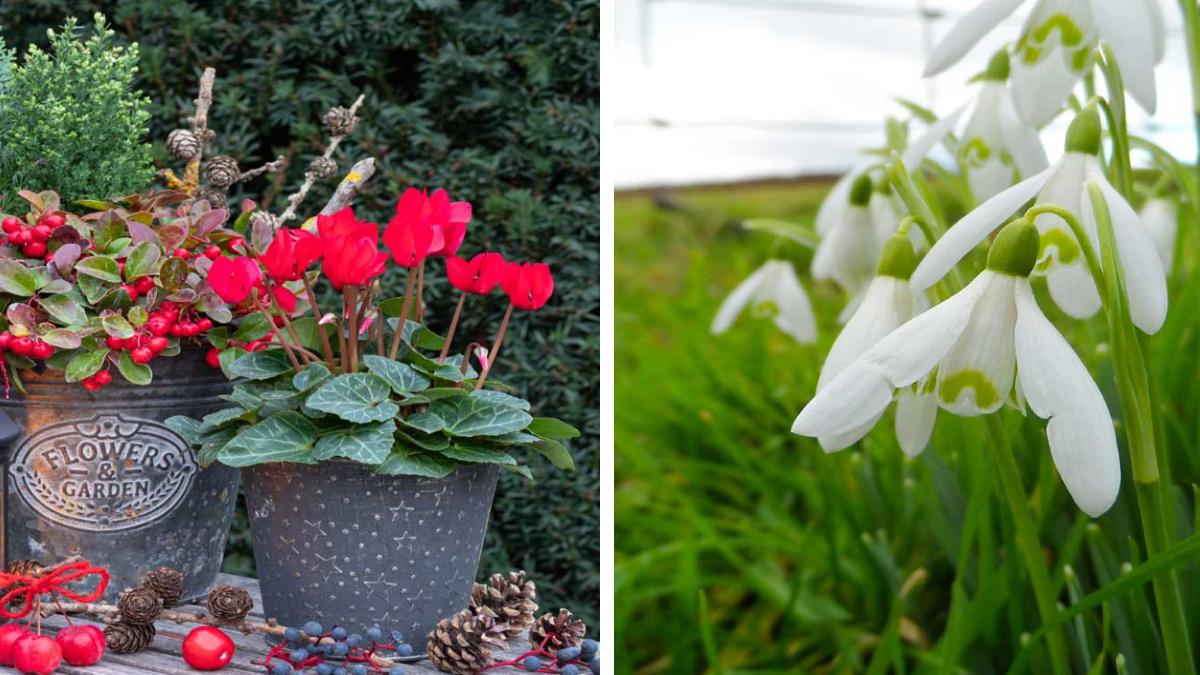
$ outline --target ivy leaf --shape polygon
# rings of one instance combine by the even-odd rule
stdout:
[[[418,452],[408,448],[398,447],[390,454],[386,460],[375,469],[375,473],[390,475],[413,475],[432,478],[444,478],[454,471],[457,465],[452,459],[435,454]]]
[[[444,455],[454,460],[471,463],[485,463],[515,465],[517,462],[515,458],[501,450],[479,446],[453,444],[448,448],[440,452]]]
[[[543,439],[556,440],[561,440],[577,438],[581,434],[576,428],[560,420],[553,418],[533,418],[526,430],[531,433]]]
[[[490,401],[496,403],[528,412],[531,407],[531,402],[497,390],[482,389],[470,392],[472,397]]]
[[[160,252],[159,248],[149,242],[141,242],[135,246],[129,254],[126,260],[125,272],[126,278],[132,279],[153,274],[157,271]]]
[[[534,478],[532,473],[526,465],[500,465],[501,469],[520,475],[527,479],[532,481]]]
[[[342,457],[365,464],[376,465],[387,459],[395,443],[394,435],[396,428],[394,421],[390,420],[371,424],[358,424],[346,429],[340,429],[320,437],[314,449],[313,458],[319,460],[326,460],[335,457]]]
[[[395,393],[402,395],[412,392],[421,391],[429,387],[430,382],[408,364],[400,362],[377,355],[368,355],[363,357],[363,362],[369,371],[386,382]]]
[[[132,384],[142,386],[149,384],[152,380],[154,374],[148,365],[133,363],[128,351],[122,351],[118,360],[118,370],[126,380]]]
[[[287,411],[272,416],[242,430],[224,446],[219,455],[219,460],[230,466],[241,467],[270,462],[293,462],[314,463],[312,451],[318,437],[318,431],[309,419],[297,412]]]
[[[389,400],[390,388],[387,382],[374,374],[366,373],[352,373],[340,375],[323,384],[308,397],[305,403],[308,407],[335,415],[349,422],[363,423],[387,420],[395,416],[399,411],[399,407]]]
[[[253,407],[248,409],[240,407],[234,407],[216,411],[204,417],[199,430],[201,434],[208,434],[239,422],[256,422],[260,407]]]
[[[65,378],[67,382],[78,382],[98,372],[102,367],[109,352],[106,348],[92,350],[88,350],[74,357],[68,364],[65,370]]]
[[[22,297],[29,297],[37,291],[37,283],[36,276],[27,268],[17,261],[7,258],[0,258],[0,291]]]
[[[197,445],[202,435],[200,428],[202,423],[190,417],[182,415],[176,415],[168,418],[164,421],[165,425],[176,433],[181,437],[191,446]]]
[[[74,269],[81,274],[106,282],[118,284],[122,281],[118,264],[114,259],[103,256],[91,256],[77,262]]]
[[[303,393],[308,391],[318,384],[329,378],[331,374],[327,366],[323,363],[310,363],[293,377],[292,383],[294,388],[299,392]]]
[[[244,317],[241,321],[237,331],[233,335],[234,340],[242,342],[249,342],[261,339],[276,328],[262,313],[255,313]]]
[[[252,380],[264,380],[272,378],[292,370],[292,366],[282,349],[269,349],[267,350],[248,353],[235,360],[228,368],[229,375],[234,378],[244,378]]]
[[[544,439],[529,446],[543,455],[555,466],[560,469],[573,471],[575,468],[574,460],[564,446],[553,440]]]
[[[427,434],[433,434],[443,430],[444,426],[444,421],[439,417],[429,412],[421,412],[401,418],[398,418],[404,425],[418,430]]]
[[[57,294],[44,297],[39,300],[40,305],[52,319],[64,326],[72,326],[84,324],[87,320],[87,316],[82,306],[69,296],[64,294]]]
[[[468,437],[481,436],[497,436],[525,429],[533,418],[528,413],[511,407],[490,401],[473,397],[440,399],[431,403],[429,412],[442,419],[446,433],[456,436]]]

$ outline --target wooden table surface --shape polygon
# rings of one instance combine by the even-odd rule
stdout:
[[[71,667],[64,662],[56,672],[71,675],[113,675],[201,673],[188,667],[181,657],[181,640],[196,624],[159,621],[156,625],[158,632],[150,647],[136,654],[116,654],[108,651],[99,663],[86,667]],[[235,631],[226,631],[236,644],[236,653],[231,663],[217,673],[264,675],[269,669],[251,662],[264,660],[268,648],[261,634],[246,635]],[[256,607],[249,618],[263,620],[259,587],[256,580],[221,574],[217,583],[242,587],[252,594]],[[427,659],[417,663],[403,664],[406,674],[427,675],[440,672]],[[524,634],[521,639],[510,642],[509,654],[497,655],[500,660],[508,660],[528,650],[528,637]],[[43,632],[52,635],[67,624],[65,618],[59,615],[43,620]],[[186,605],[178,608],[183,611],[203,611],[202,606]],[[0,674],[16,673],[16,669],[0,666]],[[87,619],[72,617],[74,623],[89,623]],[[497,673],[518,672],[510,669],[499,669]],[[414,644],[418,651],[424,651],[423,645],[419,648]],[[310,668],[305,673],[316,672]]]

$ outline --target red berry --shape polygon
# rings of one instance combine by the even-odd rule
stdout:
[[[109,371],[101,370],[94,374],[92,377],[99,385],[108,385],[112,380],[112,376]]]
[[[3,219],[2,223],[0,225],[5,233],[11,234],[18,231],[22,228],[22,223],[19,219],[10,216]]]
[[[10,623],[0,626],[0,665],[9,666],[13,666],[13,649],[15,644],[19,639],[31,634],[29,630],[23,626],[14,623]]]
[[[153,360],[154,356],[154,352],[148,347],[138,347],[130,351],[130,356],[131,360],[138,364],[146,364]]]
[[[171,325],[170,321],[160,316],[156,316],[147,320],[146,327],[147,331],[152,335],[158,337],[167,335],[171,330]]]
[[[211,367],[219,369],[220,367],[220,351],[215,348],[211,348],[206,354],[206,361]]]
[[[191,667],[198,670],[218,670],[227,665],[232,659],[235,649],[234,642],[223,632],[215,627],[207,626],[200,626],[189,632],[183,642],[182,653],[185,662]]]
[[[12,245],[17,246],[25,245],[31,241],[31,235],[29,231],[22,229],[10,234],[9,241]]]
[[[203,250],[203,255],[210,260],[215,260],[216,258],[221,256],[222,252],[221,248],[216,245],[209,245]]]
[[[2,332],[4,333],[0,333],[0,351],[4,351],[10,349],[14,338],[13,334],[6,332]]]
[[[130,284],[123,284],[120,288],[128,295],[131,301],[135,301],[139,298],[139,293],[137,289],[134,285]]]
[[[111,350],[119,350],[123,349],[124,343],[123,339],[116,337],[110,335],[106,337],[106,346]]]
[[[44,341],[39,341],[34,344],[30,354],[34,357],[41,360],[45,360],[51,358],[55,352],[53,345],[50,344]]]
[[[186,260],[190,258],[191,254],[187,249],[181,247],[175,249],[172,254],[174,257]]]
[[[256,350],[260,344],[260,340],[253,340],[242,345],[241,344],[241,348],[248,352],[252,352]]]
[[[39,224],[45,225],[53,230],[63,226],[66,222],[64,216],[54,214],[44,216],[39,220]]]
[[[26,336],[14,338],[10,349],[16,354],[22,356],[27,356],[31,354],[34,347],[34,342],[30,337]]]
[[[106,647],[106,639],[103,633],[98,627],[89,624],[69,626],[60,631],[55,638],[61,648],[63,658],[70,666],[89,666],[98,662],[104,654]]]
[[[213,323],[211,319],[205,318],[201,318],[196,324],[200,332],[206,332],[213,327]]]
[[[59,644],[52,638],[40,635],[23,639],[15,644],[13,650],[13,663],[18,670],[28,675],[48,675],[56,670],[62,661],[62,650]]]
[[[168,338],[159,336],[150,338],[147,342],[147,345],[151,351],[157,354],[163,351],[169,346],[170,342]]]
[[[43,242],[48,241],[52,234],[53,230],[45,224],[40,224],[32,229],[32,238],[37,241]]]
[[[152,277],[144,276],[134,280],[134,286],[138,293],[143,295],[148,293],[155,288],[155,281]]]
[[[97,391],[103,387],[96,381],[90,377],[82,380],[81,383],[83,387],[87,390],[92,392]]]
[[[40,258],[46,254],[47,250],[45,243],[34,241],[23,245],[22,252],[27,256],[33,258]]]

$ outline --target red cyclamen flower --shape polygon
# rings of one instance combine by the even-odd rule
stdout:
[[[245,257],[231,258],[222,256],[214,260],[207,275],[207,282],[224,301],[235,305],[244,302],[249,296],[252,291],[261,281],[261,272],[257,264],[252,260]]]
[[[302,229],[280,228],[266,251],[260,258],[269,276],[277,282],[300,280],[309,266],[322,256],[322,242],[317,235]]]
[[[395,236],[402,246],[393,246],[385,232],[385,240],[399,264],[410,266],[417,264],[426,256],[446,256],[455,254],[465,238],[467,224],[472,218],[472,208],[468,202],[451,202],[447,192],[442,189],[436,190],[431,197],[426,192],[409,187],[402,195],[396,204],[396,215],[389,225],[389,232],[396,228]],[[405,248],[401,236],[412,236],[415,252]],[[424,244],[425,229],[429,231],[429,243]]]
[[[317,226],[322,245],[322,271],[336,290],[341,290],[344,285],[364,285],[373,277],[384,272],[388,255],[380,252],[378,246],[378,224],[357,220],[350,206],[330,216],[318,215]]]
[[[513,305],[520,309],[529,310],[539,310],[546,303],[553,293],[554,284],[549,265],[544,263],[509,263],[500,284]]]
[[[452,285],[459,290],[470,293],[484,295],[488,294],[503,278],[507,264],[501,254],[489,252],[478,254],[468,261],[456,256],[447,257],[447,275]]]

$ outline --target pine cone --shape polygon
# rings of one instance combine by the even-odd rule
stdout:
[[[8,574],[35,577],[40,576],[46,569],[43,564],[35,560],[16,560],[9,563],[7,567]]]
[[[353,132],[359,122],[359,118],[351,113],[349,109],[338,106],[330,109],[324,117],[324,121],[329,131],[332,136],[342,136],[347,135]]]
[[[123,621],[118,621],[107,626],[104,630],[108,649],[114,653],[123,654],[135,653],[144,649],[150,644],[156,634],[153,624],[147,625],[136,625],[127,623]]]
[[[174,129],[168,136],[166,140],[166,148],[175,158],[181,161],[189,161],[196,156],[200,148],[200,143],[197,137],[191,130],[185,129]]]
[[[474,613],[479,614],[486,611],[496,617],[499,622],[507,625],[506,633],[509,639],[517,638],[523,631],[532,627],[537,609],[535,584],[527,578],[524,571],[510,571],[507,577],[499,573],[493,574],[486,584],[474,583],[469,605]]]
[[[235,624],[243,620],[253,608],[253,601],[249,593],[243,589],[231,586],[219,586],[212,589],[208,594],[206,604],[209,614],[215,619],[223,623]]]
[[[256,211],[251,214],[248,221],[250,232],[255,232],[257,228],[269,228],[268,232],[272,235],[281,227],[278,216],[265,211]]]
[[[205,185],[200,187],[194,194],[194,199],[198,200],[203,199],[207,201],[213,209],[226,208],[228,199],[224,191],[209,185]]]
[[[312,176],[314,180],[323,180],[333,176],[337,173],[338,169],[336,162],[330,158],[319,156],[312,161],[306,171],[308,175]]]
[[[162,602],[164,608],[174,607],[180,601],[183,591],[183,576],[181,572],[168,567],[159,567],[146,573],[142,579],[142,586],[158,595]]]
[[[550,612],[543,615],[537,619],[529,633],[530,642],[535,649],[541,647],[544,641],[546,650],[553,653],[560,649],[580,645],[586,633],[586,625],[566,609],[560,609],[557,614]]]
[[[232,157],[225,155],[219,155],[204,162],[202,172],[205,182],[210,186],[218,188],[228,188],[238,181],[241,175],[237,161]]]
[[[133,625],[150,625],[157,619],[162,610],[163,601],[155,592],[144,588],[137,588],[124,592],[119,596],[118,609],[123,622]]]
[[[463,610],[451,617],[440,621],[428,637],[427,650],[430,661],[440,670],[458,675],[473,675],[493,663],[493,650],[503,650],[508,647],[504,634],[504,626],[496,623],[494,618],[484,615],[475,615],[469,610]]]

